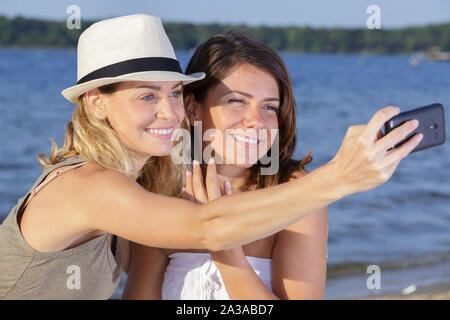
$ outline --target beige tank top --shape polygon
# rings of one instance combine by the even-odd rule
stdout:
[[[19,199],[17,204],[11,211],[0,227],[0,299],[106,299],[110,298],[118,286],[120,278],[120,243],[114,235],[110,246],[110,234],[106,233],[78,246],[58,252],[40,252],[32,248],[24,239],[19,228],[17,218],[22,214],[25,207],[31,199],[43,186],[42,182],[48,175],[49,177],[45,184],[65,171],[76,168],[86,163],[85,159],[80,155],[73,158],[66,159],[51,167],[45,169],[33,186],[23,198]]]

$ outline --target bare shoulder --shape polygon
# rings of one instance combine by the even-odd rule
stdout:
[[[125,175],[113,170],[105,168],[97,164],[89,162],[82,166],[65,172],[58,177],[54,179],[39,192],[43,198],[53,197],[56,201],[54,203],[61,207],[64,207],[68,212],[84,210],[85,211],[90,209],[91,205],[104,197],[108,197],[112,203],[115,198],[110,196],[121,190],[125,184],[126,188],[132,186],[138,187],[137,183]]]
[[[114,186],[134,182],[122,174],[104,168],[94,163],[87,163],[82,166],[66,171],[58,176],[52,178],[51,173],[41,182],[42,188],[37,192],[24,209],[19,224],[24,238],[31,246],[39,251],[48,252],[61,250],[75,246],[103,233],[103,231],[88,227],[86,223],[86,211],[94,212],[96,199],[107,194],[111,197],[110,191],[114,190]]]
[[[44,190],[56,189],[62,192],[67,191],[71,193],[76,190],[81,192],[95,186],[95,184],[103,182],[107,179],[114,179],[114,177],[124,176],[114,171],[107,169],[95,163],[88,162],[79,167],[71,169],[56,177],[52,178],[52,172],[50,172],[41,184],[49,183],[42,189],[42,193],[46,193]],[[82,189],[79,188],[83,185]],[[60,169],[65,167],[64,165]]]
[[[82,197],[86,200],[95,199],[100,200],[106,195],[111,202],[119,199],[113,199],[112,195],[116,195],[121,194],[115,192],[124,192],[127,190],[131,191],[136,190],[143,191],[143,188],[134,180],[124,174],[114,170],[105,168],[95,163],[88,163],[74,170],[68,171],[60,182],[60,188],[63,188],[67,193],[72,195],[75,204],[79,203],[77,198]]]
[[[90,188],[88,187],[93,184],[93,188],[97,184],[115,182],[134,181],[117,171],[105,168],[95,163],[90,162],[74,170],[67,171],[66,179],[65,181],[68,187],[75,187],[79,184],[85,184],[88,182],[90,183],[84,187]]]
[[[104,168],[94,163],[88,163],[79,169],[67,171],[68,175],[61,182],[61,188],[65,190],[66,195],[66,199],[70,201],[73,210],[84,213],[84,218],[98,216],[99,214],[108,212],[112,214],[117,209],[123,209],[130,206],[130,202],[137,201],[148,196],[149,192],[147,191],[134,180],[124,174],[114,170]]]

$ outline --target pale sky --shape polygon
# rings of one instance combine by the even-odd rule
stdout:
[[[379,5],[381,13],[381,28],[393,28],[450,22],[450,0],[278,0],[129,0],[0,0],[0,15],[5,15],[9,17],[20,15],[27,17],[43,18],[63,21],[68,17],[67,8],[71,5],[80,6],[82,19],[92,20],[139,13],[146,13],[160,16],[164,22],[220,23],[279,26],[290,25],[320,27],[346,27],[365,28],[368,15],[365,11],[369,5]]]

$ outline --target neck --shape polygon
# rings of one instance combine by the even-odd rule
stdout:
[[[129,153],[133,163],[134,169],[132,176],[135,180],[137,179],[141,170],[144,166],[146,162],[150,157],[151,156],[139,154],[129,151]]]

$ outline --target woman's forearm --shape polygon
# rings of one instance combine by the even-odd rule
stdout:
[[[152,193],[144,189],[135,182],[117,173],[108,171],[102,172],[103,176],[94,181],[89,188],[84,189],[75,195],[76,203],[83,203],[83,213],[73,222],[85,230],[103,230],[140,244],[160,248],[182,248],[208,249],[212,251],[219,251],[248,243],[275,233],[296,221],[344,196],[345,192],[340,190],[339,175],[335,172],[333,162],[331,162],[295,180],[268,188],[221,197],[210,198],[215,200],[202,204]],[[208,194],[218,188],[217,179],[207,180]],[[204,189],[202,178],[198,178],[197,188]],[[112,198],[110,194],[119,195]],[[220,195],[220,190],[214,191]]]
[[[241,246],[230,250],[215,252],[211,252],[211,256],[215,264],[219,270],[227,291],[228,295],[231,300],[278,300],[279,298],[267,287],[248,262]]]
[[[277,232],[296,221],[305,217],[310,213],[341,198],[347,194],[341,189],[332,161],[323,166],[298,179],[269,188],[222,197],[214,200],[200,207],[200,223],[204,237],[208,249],[215,251],[227,249],[251,242]]]

